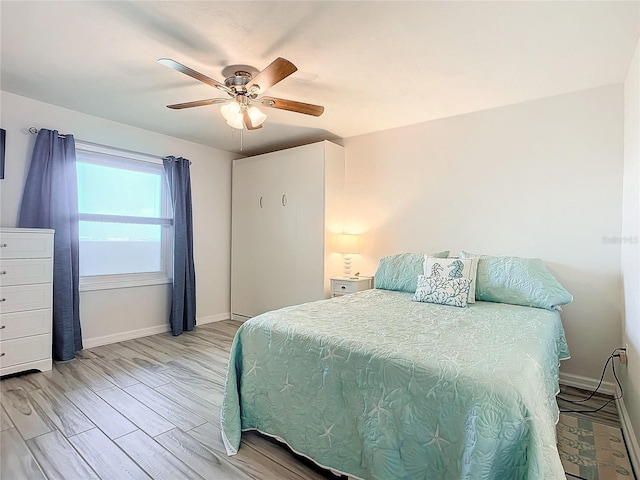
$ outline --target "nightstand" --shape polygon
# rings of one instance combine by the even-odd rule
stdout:
[[[373,288],[373,277],[358,277],[356,278],[331,278],[331,296],[335,297],[353,293],[360,291],[371,289]]]

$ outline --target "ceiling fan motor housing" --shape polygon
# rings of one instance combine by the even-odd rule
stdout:
[[[244,71],[236,71],[234,75],[226,78],[224,83],[235,92],[239,94],[243,94],[247,93],[246,85],[251,81],[252,77],[251,73]]]

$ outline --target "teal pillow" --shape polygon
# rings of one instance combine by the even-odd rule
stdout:
[[[375,288],[380,289],[400,291],[415,293],[417,286],[418,276],[424,274],[424,254],[405,253],[386,256],[381,258],[374,278]],[[428,255],[439,258],[448,258],[449,250]]]
[[[566,290],[546,268],[542,260],[535,258],[507,257],[479,255],[462,251],[459,256],[462,258],[479,257],[476,280],[476,300],[503,303],[549,309],[553,309],[557,306],[570,303],[573,299],[572,295]]]

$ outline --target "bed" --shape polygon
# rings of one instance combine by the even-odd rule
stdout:
[[[281,309],[254,317],[239,328],[231,348],[221,419],[223,441],[229,455],[237,454],[243,430],[256,430],[286,443],[292,450],[333,471],[358,478],[375,479],[565,479],[556,446],[558,374],[559,361],[570,356],[558,310],[491,302],[478,301],[465,308],[413,301],[414,293],[376,289]]]

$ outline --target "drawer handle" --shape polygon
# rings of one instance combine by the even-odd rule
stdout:
[[[6,300],[6,298],[2,298],[1,297],[0,302],[5,302]]]
[[[259,200],[259,204],[260,208],[263,208],[263,197],[261,196]]]
[[[5,275],[8,273],[5,271],[0,271],[0,275]]]
[[[7,328],[6,327],[6,325],[2,325],[1,327],[0,325],[0,330]]]
[[[3,353],[0,353],[0,357],[6,356],[5,355],[4,351]]]
[[[5,243],[1,244],[0,243],[0,248],[3,248],[9,246]]]
[[[282,205],[285,206],[286,206],[287,201],[286,196],[287,195],[282,195]]]
[[[346,289],[346,286],[341,286],[341,289],[344,289],[342,290]]]

